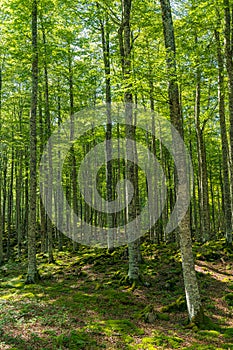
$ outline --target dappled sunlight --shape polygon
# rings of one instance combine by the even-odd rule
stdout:
[[[0,291],[0,302],[2,311],[0,319],[0,327],[6,346],[2,341],[1,346],[3,350],[8,349],[10,344],[20,350],[30,349],[31,343],[34,349],[68,347],[80,349],[98,349],[105,344],[106,348],[122,349],[126,346],[130,349],[168,349],[181,348],[194,349],[193,344],[197,344],[195,350],[201,345],[203,350],[207,344],[215,349],[222,344],[228,344],[232,347],[231,339],[226,332],[233,327],[231,308],[226,297],[231,291],[232,283],[218,277],[224,276],[224,265],[221,259],[214,263],[214,269],[222,273],[213,272],[213,266],[207,262],[196,261],[196,268],[206,313],[222,330],[208,330],[202,333],[191,329],[186,329],[187,313],[179,305],[178,300],[184,293],[181,268],[179,258],[175,258],[176,247],[171,245],[170,249],[156,246],[151,247],[149,258],[145,255],[142,270],[147,286],[140,285],[132,290],[123,277],[128,272],[125,268],[125,262],[121,258],[122,250],[118,249],[114,255],[114,266],[111,262],[113,257],[106,258],[101,251],[92,255],[87,249],[80,252],[78,257],[71,254],[66,255],[64,263],[48,264],[42,261],[39,267],[41,274],[41,282],[36,285],[25,285],[20,265],[6,265],[11,277],[3,276]],[[159,259],[150,259],[151,254],[155,256],[159,250]],[[153,304],[153,315],[145,314],[150,311]],[[55,258],[59,259],[59,252]],[[78,274],[71,273],[78,270]],[[165,257],[166,263],[162,263]]]

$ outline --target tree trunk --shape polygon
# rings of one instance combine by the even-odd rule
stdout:
[[[38,274],[36,260],[36,228],[37,230],[36,221],[36,206],[37,202],[36,198],[37,194],[37,165],[36,142],[36,126],[37,104],[38,82],[38,58],[37,35],[37,0],[33,0],[32,3],[32,87],[31,102],[30,125],[30,178],[29,211],[29,218],[28,241],[28,264],[27,283],[35,283],[38,278]]]
[[[186,215],[179,225],[180,246],[182,259],[182,265],[187,305],[190,322],[201,323],[203,320],[203,314],[197,281],[192,250],[192,244],[190,226],[189,211],[187,211]],[[169,0],[160,0],[162,15],[163,28],[164,32],[165,47],[167,51],[167,67],[169,79],[169,85],[168,89],[170,112],[170,118],[172,123],[183,138],[183,131],[182,118],[179,97],[179,93],[176,72],[176,64],[175,57],[176,53],[174,32],[173,25],[170,2]],[[187,179],[179,179],[175,176],[176,188],[183,182],[187,184]],[[182,150],[176,149],[176,153]],[[190,191],[187,187],[185,191]],[[184,169],[186,168],[186,164],[184,164]],[[182,196],[183,192],[178,194]],[[181,156],[181,158],[185,158]]]
[[[2,265],[3,261],[3,233],[2,218],[3,220],[2,215],[2,164],[1,162],[0,179],[0,266]]]
[[[77,177],[76,160],[75,153],[73,145],[72,146],[70,150],[72,167],[71,177],[72,187],[72,201],[74,216],[71,218],[72,222],[72,232],[75,232],[77,228],[77,223],[76,216],[78,213],[77,187]],[[71,124],[70,135],[70,141],[74,140],[74,107],[74,94],[73,77],[72,56],[72,52],[70,47],[69,52],[69,58],[68,56],[69,64],[69,92],[70,114],[70,120]],[[73,243],[73,250],[75,251],[77,248],[77,241],[76,243],[75,238],[74,236]]]
[[[111,80],[110,75],[111,71],[110,62],[110,42],[109,35],[110,37],[109,28],[108,18],[106,14],[106,21],[100,19],[101,30],[102,46],[104,64],[105,72],[105,100],[107,111],[107,118],[106,139],[107,143],[106,144],[106,156],[107,160],[112,158],[112,146],[111,142],[112,136],[112,129],[111,106]],[[107,196],[107,202],[113,200],[113,193],[112,186],[113,178],[112,161],[107,161],[106,164],[106,174]],[[107,210],[107,227],[113,227],[114,221],[113,214],[108,214]],[[112,249],[111,242],[111,238],[108,234],[108,248],[110,252]]]
[[[52,194],[53,171],[52,164],[52,156],[51,151],[52,153],[50,137],[51,135],[51,119],[50,115],[49,96],[48,74],[47,61],[47,52],[46,45],[47,47],[45,30],[43,25],[43,21],[41,19],[42,27],[42,31],[44,50],[44,71],[45,93],[45,116],[47,129],[46,132],[48,139],[48,164],[49,164],[47,184],[47,202],[52,204],[52,199],[53,201]],[[47,214],[47,227],[48,249],[48,263],[52,263],[54,262],[53,251],[53,230],[52,223],[50,217],[49,218]]]
[[[132,47],[130,19],[131,15],[131,7],[132,3],[131,0],[125,0],[123,3],[123,13],[122,22],[119,31],[119,40],[122,68],[122,72],[125,89],[124,95],[125,109],[125,117],[126,153],[126,177],[128,181],[130,181],[134,188],[134,195],[131,203],[126,207],[126,223],[134,219],[135,219],[137,204],[135,195],[137,191],[136,189],[138,184],[136,183],[135,168],[134,164],[128,161],[127,159],[136,159],[135,152],[128,140],[135,140],[135,131],[133,125],[133,107],[132,105],[133,101],[131,77],[132,73],[131,62],[131,51]],[[129,236],[129,241],[128,246],[129,262],[128,277],[131,282],[137,282],[139,279],[139,263],[138,259],[139,255],[139,244],[137,240],[132,241]],[[126,198],[128,193],[128,187],[126,184]]]
[[[198,163],[198,194],[199,208],[200,224],[202,241],[205,242],[209,240],[210,234],[210,220],[209,207],[208,184],[207,170],[206,157],[205,146],[203,132],[204,134],[204,129],[205,123],[201,128],[200,121],[200,113],[201,91],[201,75],[198,69],[197,76],[196,94],[195,103],[195,121],[197,141]]]
[[[2,156],[1,168],[0,173],[0,265],[2,264],[3,260],[3,220],[2,209],[3,211],[2,204],[2,185],[3,163],[4,161]],[[0,67],[0,141],[2,140],[1,136],[2,128],[2,67]]]
[[[22,242],[22,231],[21,214],[21,210],[22,192],[22,188],[21,190],[23,178],[22,173],[22,150],[19,150],[18,157],[17,156],[18,162],[16,168],[16,229],[17,233],[18,249],[18,258],[22,257],[21,256]]]
[[[12,226],[12,218],[13,198],[13,191],[14,171],[14,151],[12,146],[11,157],[11,167],[9,183],[8,190],[8,194],[7,199],[8,197],[7,216],[7,259],[9,259],[11,254],[11,250],[10,248],[11,244]]]
[[[228,78],[228,93],[229,107],[230,129],[230,139],[231,161],[231,191],[233,195],[233,59],[232,55],[233,51],[232,42],[232,29],[233,19],[231,15],[232,11],[232,9],[230,6],[229,0],[224,0],[223,3],[224,7],[225,21],[225,46],[226,66]],[[228,244],[232,244],[232,232],[227,234],[227,242]],[[231,204],[233,208],[233,203],[231,203]]]
[[[47,224],[46,217],[46,213],[43,202],[42,197],[41,195],[40,198],[40,223],[41,243],[41,252],[44,253],[47,251],[46,229]],[[44,134],[44,124],[43,120],[42,101],[42,97],[40,92],[39,97],[39,104],[38,108],[39,116],[39,129],[40,149],[40,155],[44,154],[43,153],[45,139]],[[40,183],[40,190],[41,192],[45,191],[45,187],[43,183]]]
[[[59,228],[62,227],[63,222],[64,218],[63,219],[64,211],[64,199],[63,192],[59,187],[58,193],[56,193],[57,197],[57,208],[58,222]],[[58,107],[57,105],[58,111],[58,120],[59,136],[59,140],[60,138],[60,128],[62,121],[61,114],[61,110],[60,91],[60,87],[58,87]],[[63,233],[59,230],[57,228],[58,240],[58,246],[59,250],[62,250],[63,244]],[[62,171],[59,167],[58,170],[57,177],[57,181],[61,183],[62,181]],[[58,160],[60,164],[61,162],[61,152],[59,149],[58,154]]]
[[[224,62],[222,53],[221,48],[221,44],[218,30],[215,30],[215,38],[217,46],[218,73],[218,96],[219,112],[221,133],[222,153],[222,160],[223,182],[224,213],[225,223],[225,235],[227,243],[232,243],[232,218],[231,197],[231,193],[229,177],[230,170],[229,167],[229,149],[227,133],[225,115],[225,95],[224,72]]]

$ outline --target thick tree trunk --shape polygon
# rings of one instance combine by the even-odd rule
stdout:
[[[193,255],[192,250],[192,244],[190,228],[190,224],[189,211],[187,211],[186,215],[179,225],[179,237],[182,260],[182,264],[186,298],[189,317],[191,322],[201,323],[203,320],[203,314],[198,286],[195,272]],[[182,118],[179,98],[179,93],[177,81],[175,56],[176,52],[175,45],[175,41],[172,18],[170,2],[169,0],[160,0],[164,33],[165,45],[167,52],[167,67],[169,78],[169,85],[168,89],[171,121],[174,126],[183,138]],[[178,185],[187,183],[187,179],[178,179],[176,175],[175,181],[176,183],[176,189]],[[183,152],[179,149],[179,145],[176,145],[176,152]],[[186,195],[180,191],[179,196]],[[184,164],[184,169],[186,168],[186,164]],[[189,191],[186,185],[186,191]],[[185,158],[181,156],[181,160]]]

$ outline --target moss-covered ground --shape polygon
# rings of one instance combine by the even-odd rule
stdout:
[[[175,244],[162,245],[143,243],[142,248],[143,262],[141,266],[142,284],[133,287],[127,284],[127,259],[124,246],[109,254],[105,250],[80,247],[77,252],[55,252],[55,264],[48,264],[46,255],[38,254],[38,267],[41,279],[37,285],[26,285],[26,260],[11,260],[0,268],[0,349],[22,350],[109,349],[187,349],[200,350],[233,349],[233,252],[225,246],[223,240],[202,245],[194,244],[196,269],[205,313],[211,322],[202,329],[190,327],[187,322],[187,312],[185,304],[180,255]]]

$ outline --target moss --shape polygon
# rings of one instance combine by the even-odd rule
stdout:
[[[95,288],[95,289],[97,292],[100,288],[101,290],[102,285],[100,283],[96,283]]]
[[[157,315],[153,305],[151,304],[147,306],[139,313],[138,318],[142,320],[147,323],[152,323],[157,319]]]
[[[169,321],[169,319],[170,319],[168,315],[155,310],[154,306],[151,304],[147,306],[139,313],[138,318],[142,320],[147,323],[153,323],[156,319],[165,321]]]
[[[120,282],[119,280],[120,285],[127,285],[129,287],[128,290],[133,291],[139,286],[142,286],[143,284],[143,282],[141,278],[139,276],[139,278],[135,280],[129,279],[129,276],[128,275],[124,275],[120,280]]]
[[[74,350],[77,349],[84,349],[82,350],[89,349],[98,349],[97,342],[93,339],[87,334],[83,332],[70,331],[72,332],[69,334],[61,334],[55,337],[53,337],[53,343],[56,348],[63,348],[63,347]]]
[[[101,322],[92,325],[92,329],[95,329],[102,333],[106,334],[107,336],[118,335],[120,334],[127,342],[131,342],[132,338],[130,338],[134,335],[135,335],[139,336],[144,334],[144,330],[137,327],[129,320],[125,319],[114,319],[110,320],[107,320],[100,323]],[[90,325],[88,325],[88,328],[90,328]]]
[[[5,294],[0,296],[0,305],[7,302],[7,300],[12,300],[13,298],[13,294],[11,293],[7,294]]]
[[[185,311],[186,309],[186,302],[183,296],[181,296],[178,298],[173,302],[166,306],[162,307],[161,311],[164,312],[170,312]]]
[[[168,334],[168,335],[164,333],[159,331],[156,331],[154,332],[153,341],[156,346],[162,346],[166,348],[170,347],[173,349],[180,348],[183,341],[183,339],[179,337],[175,334]]]
[[[210,318],[205,315],[203,309],[201,308],[198,314],[192,318],[192,319],[186,328],[191,328],[196,331],[199,330],[212,330],[219,331],[220,329],[220,327],[213,322]]]
[[[227,294],[222,298],[227,302],[227,303],[229,306],[233,306],[233,293],[229,293]]]
[[[123,278],[122,271],[121,270],[117,270],[117,272],[116,270],[112,276],[112,279],[117,280],[121,280]]]
[[[160,320],[169,321],[170,319],[169,315],[165,313],[157,313],[157,318]]]
[[[225,330],[223,335],[225,338],[229,338],[232,339],[233,337],[233,328],[229,328]]]
[[[27,277],[25,283],[26,284],[34,284],[38,283],[41,279],[41,277],[38,271],[36,271],[35,276],[32,277],[32,276],[27,275]]]
[[[219,336],[220,334],[220,332],[215,330],[201,330],[197,333],[202,336],[206,339],[207,338],[215,338]]]
[[[192,324],[196,325],[198,327],[202,325],[209,320],[205,319],[204,312],[202,307],[200,307],[200,309],[197,314],[193,317],[192,318],[190,322]]]
[[[194,342],[196,343],[194,343],[190,346],[182,348],[184,350],[221,350],[224,348],[216,348],[216,346],[214,345],[209,345],[211,344],[205,345],[204,345]]]

